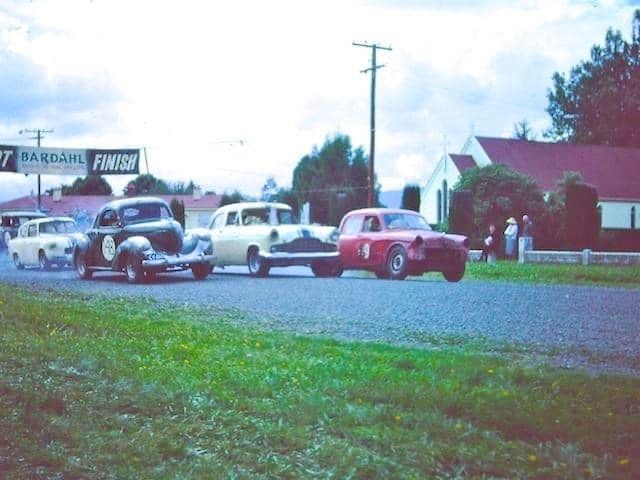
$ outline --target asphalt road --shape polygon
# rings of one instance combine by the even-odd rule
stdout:
[[[568,367],[585,367],[595,371],[611,371],[640,375],[640,290],[579,286],[539,285],[470,281],[452,283],[430,280],[391,281],[356,277],[352,275],[330,279],[314,278],[307,267],[273,268],[271,275],[265,279],[249,277],[246,268],[218,269],[204,281],[196,282],[189,272],[159,275],[153,284],[129,285],[122,274],[98,273],[89,281],[77,279],[73,270],[18,270],[0,253],[0,281],[95,294],[141,297],[150,297],[182,305],[187,304],[211,310],[213,316],[222,309],[237,311],[238,322],[306,334],[318,334],[351,340],[379,341],[406,344],[428,344],[433,337],[473,336],[500,342],[526,344],[533,353],[554,352],[551,362]]]

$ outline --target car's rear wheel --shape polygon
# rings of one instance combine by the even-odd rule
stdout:
[[[132,284],[141,283],[144,278],[144,270],[142,266],[141,260],[134,255],[128,255],[125,265],[125,271],[128,282]]]
[[[465,262],[459,262],[458,264],[448,268],[442,272],[446,280],[450,282],[458,282],[463,278],[465,271],[466,266]]]
[[[392,247],[387,257],[386,266],[386,272],[389,278],[393,280],[403,280],[407,275],[407,255],[405,250],[401,245],[397,245]]]
[[[14,253],[13,256],[13,260],[15,267],[19,270],[25,269],[24,268],[24,266],[21,261],[17,253]]]
[[[47,270],[50,268],[50,264],[46,256],[45,252],[41,250],[39,253],[38,258],[39,262],[39,266],[41,270]]]
[[[313,273],[316,277],[337,277],[341,276],[343,272],[343,268],[339,262],[319,261],[311,264],[311,269]]]
[[[253,247],[248,250],[247,256],[247,264],[250,274],[254,276],[265,277],[269,274],[270,266],[268,261],[260,256],[258,248]]]
[[[75,269],[77,274],[79,278],[84,279],[90,279],[92,276],[92,270],[88,269],[86,255],[85,253],[77,253],[75,261]]]
[[[191,265],[191,269],[193,276],[197,280],[203,280],[211,273],[213,269],[211,264],[205,262],[203,263],[195,263]]]

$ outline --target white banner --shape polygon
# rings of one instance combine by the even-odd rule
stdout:
[[[80,149],[38,148],[32,148],[20,146],[17,149],[18,153],[16,161],[16,169],[18,173],[33,174],[42,174],[73,175],[82,176],[87,175],[88,168],[86,158],[86,149]]]

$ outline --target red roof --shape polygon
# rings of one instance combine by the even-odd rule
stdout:
[[[471,168],[478,167],[475,161],[471,155],[450,154],[449,156],[461,174],[465,171]]]
[[[503,164],[534,179],[543,192],[555,190],[557,183],[566,171],[580,172],[585,182],[595,186],[599,197],[605,199],[634,200],[640,199],[640,149],[632,148],[562,143],[550,143],[500,138],[476,137],[493,164]]]
[[[102,206],[106,203],[123,197],[119,197],[103,195],[62,195],[59,201],[54,201],[52,196],[48,195],[41,195],[41,208],[52,216],[59,216],[72,215],[74,211],[81,209],[86,211],[89,215],[95,215]],[[221,195],[204,195],[198,199],[194,199],[193,195],[153,195],[156,197],[162,198],[169,204],[173,198],[184,201],[185,209],[200,209],[214,210],[218,208],[221,199]],[[25,196],[5,202],[0,203],[0,211],[17,210],[37,210],[37,197]]]

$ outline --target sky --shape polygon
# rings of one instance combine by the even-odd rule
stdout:
[[[550,124],[547,95],[554,72],[568,73],[573,66],[588,58],[592,45],[603,44],[607,29],[620,30],[625,38],[630,38],[633,11],[640,6],[639,0],[366,0],[280,1],[238,0],[231,2],[184,0],[1,0],[0,5],[0,144],[35,146],[35,140],[20,130],[45,129],[42,147],[77,148],[140,148],[143,155],[139,168],[169,182],[193,182],[210,192],[239,191],[256,197],[269,176],[281,187],[290,187],[293,171],[300,159],[338,133],[350,136],[353,146],[369,151],[370,73],[371,50],[352,43],[375,43],[393,50],[378,50],[376,86],[376,122],[375,169],[382,190],[398,190],[411,183],[424,185],[444,152],[459,152],[470,134],[511,138],[515,123],[526,119],[540,141]],[[36,176],[0,172],[0,202],[37,191]],[[42,190],[73,182],[76,177],[42,176]],[[106,177],[118,195],[133,176],[113,176]]]

